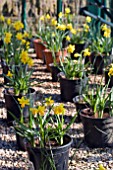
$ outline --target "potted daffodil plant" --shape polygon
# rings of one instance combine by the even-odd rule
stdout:
[[[88,70],[87,70],[89,63],[85,64],[85,59],[84,54],[85,54],[83,50],[81,53],[76,53],[74,54],[75,60],[72,59],[70,55],[74,51],[75,47],[74,45],[69,45],[67,48],[68,53],[68,57],[66,57],[64,62],[61,61],[60,64],[61,68],[60,66],[61,73],[59,73],[60,88],[61,92],[61,99],[64,101],[72,101],[73,97],[74,97],[79,94],[81,94],[88,81],[87,74]]]
[[[113,127],[112,129],[113,121],[113,88],[109,89],[108,87],[109,81],[104,87],[101,85],[99,86],[98,84],[97,88],[91,89],[90,90],[90,94],[89,91],[84,94],[82,94],[82,100],[86,103],[87,107],[86,108],[82,110],[80,114],[84,129],[85,140],[89,147],[112,147],[113,145],[112,133]],[[98,140],[95,140],[96,139]]]
[[[16,116],[18,117],[20,116],[20,112],[18,107],[17,104],[17,97],[25,95],[30,96],[30,93],[34,93],[35,90],[31,88],[31,83],[32,83],[30,79],[33,71],[32,67],[33,65],[33,59],[29,56],[28,52],[29,46],[29,41],[27,41],[29,34],[28,32],[23,32],[22,34],[23,24],[20,22],[22,21],[14,21],[16,22],[10,24],[10,30],[5,31],[3,37],[3,57],[2,59],[3,63],[2,67],[3,67],[4,85],[5,88],[4,93],[5,101],[7,112],[7,118],[8,122],[12,121],[12,119],[10,116],[9,112],[12,112],[18,115]]]
[[[64,115],[66,110],[65,109],[63,104],[59,104],[59,105],[54,102],[50,96],[49,98],[45,98],[43,102],[39,104],[34,107],[31,105],[30,100],[29,103],[25,102],[28,101],[27,97],[24,103],[22,99],[23,98],[18,98],[20,105],[20,110],[24,109],[25,105],[29,104],[29,116],[30,114],[29,120],[26,125],[23,121],[22,116],[20,121],[15,117],[16,122],[15,127],[16,130],[19,135],[27,139],[28,140],[27,149],[30,160],[33,161],[36,170],[42,169],[46,170],[51,169],[56,169],[60,166],[62,170],[67,170],[68,168],[68,163],[69,149],[71,146],[72,141],[70,137],[66,134],[69,128],[74,121],[76,117],[76,115],[73,117],[69,124],[65,125]],[[60,162],[57,160],[61,160]]]
[[[104,69],[112,62],[111,51],[112,53],[112,48],[113,38],[111,36],[111,28],[104,24],[103,24],[100,29],[101,30],[96,33],[96,37],[95,38],[93,32],[91,33],[92,37],[91,39],[90,50],[92,53],[90,58],[89,59],[92,64],[93,64],[95,74],[96,73],[101,74],[103,73],[103,69]]]

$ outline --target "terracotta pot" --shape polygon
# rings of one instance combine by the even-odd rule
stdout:
[[[43,51],[44,55],[47,68],[48,71],[50,71],[50,68],[49,64],[53,63],[53,59],[52,52],[50,50],[46,49]],[[61,51],[55,53],[56,61],[58,64],[60,61],[60,55],[61,57],[63,53],[62,61],[63,59],[64,61],[64,57],[67,55],[67,51],[65,50]]]
[[[36,39],[32,42],[34,42],[34,46],[36,54],[38,59],[40,59],[44,60],[43,54],[43,50],[47,49],[46,48],[42,42],[41,39]]]

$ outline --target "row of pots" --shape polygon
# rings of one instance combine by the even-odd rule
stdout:
[[[85,61],[86,63],[89,62],[92,64],[94,69],[93,68],[93,73],[99,74],[103,74],[103,69],[113,61],[112,55],[107,56],[103,56],[95,54],[95,52],[92,52],[90,56],[85,58]],[[45,47],[45,46],[40,39],[34,39],[33,42],[34,42],[34,46],[37,57],[38,58],[42,60],[46,63],[47,67],[47,70],[50,71],[51,71],[51,69],[49,65],[50,63],[54,63],[53,62],[52,52]],[[77,53],[81,53],[81,51],[85,49],[88,45],[89,44],[73,44],[75,45],[75,49],[73,53],[71,54],[71,58],[74,59],[74,54]],[[57,52],[55,54],[56,58],[56,62],[60,63],[59,62],[59,57],[60,55],[64,57],[68,56],[67,55],[66,47],[65,49],[64,47],[63,51]],[[104,58],[106,58],[107,63],[104,62]]]
[[[68,168],[69,150],[71,148],[72,140],[70,136],[66,135],[64,135],[64,144],[61,146],[54,147],[50,148],[43,148],[43,149],[39,147],[31,147],[26,139],[18,134],[18,130],[16,130],[16,137],[18,148],[23,151],[27,151],[28,153],[29,160],[33,162],[33,166],[31,170],[40,170],[38,169],[42,168],[42,163],[44,163],[44,170],[52,169],[51,163],[50,160],[52,160],[55,166],[56,170],[67,170]],[[20,98],[23,96],[19,95],[20,96],[14,95],[14,93],[13,88],[5,88],[4,93],[5,105],[7,112],[7,122],[8,126],[13,125],[14,125],[15,121],[14,116],[13,118],[12,114],[15,115],[18,120],[19,120],[21,116],[21,112],[19,106],[18,98]],[[35,103],[36,96],[36,92],[35,89],[31,88],[30,87],[28,94],[23,97],[29,97]],[[23,111],[24,122],[27,123],[29,118],[29,111],[28,113],[29,106],[26,106]],[[8,66],[7,66],[2,63],[2,66],[4,74],[7,74],[8,70]],[[4,79],[4,84],[6,84],[7,86],[8,80],[5,76]],[[51,154],[52,152],[52,156]]]
[[[57,68],[52,64],[50,64],[50,69],[52,73],[52,80],[54,81],[58,81],[58,77],[59,78],[61,93],[61,100],[66,102],[74,100],[77,109],[79,114],[78,118],[78,122],[82,120],[83,125],[84,129],[84,138],[89,147],[112,147],[113,145],[113,139],[112,135],[113,127],[113,119],[112,117],[102,118],[95,118],[88,115],[88,114],[90,111],[89,106],[86,104],[81,103],[77,102],[75,98],[79,95],[83,93],[83,89],[84,89],[87,83],[87,78],[85,78],[82,80],[69,80],[63,77],[61,73],[59,74],[60,71],[57,66]],[[98,74],[102,74],[103,72],[103,68],[106,67],[102,56],[97,56],[96,58],[94,53],[92,53],[92,54],[86,62],[91,61],[89,62],[93,63],[94,69],[93,71]],[[107,84],[109,80],[108,71],[105,71],[105,84]],[[110,82],[108,86],[109,88],[113,86],[113,79],[111,76]],[[112,59],[113,58],[108,58],[108,63],[106,64],[110,64]],[[55,75],[59,75],[57,76],[55,78]],[[53,73],[54,71],[55,73],[55,74]],[[84,112],[85,110],[85,114]]]
[[[70,136],[66,135],[64,137],[64,145],[50,148],[45,148],[35,147],[35,148],[30,146],[26,139],[22,137],[18,134],[18,130],[16,130],[16,137],[18,148],[23,151],[27,151],[30,161],[32,161],[34,166],[35,170],[39,170],[41,168],[42,164],[43,161],[44,165],[44,170],[49,170],[47,169],[51,167],[49,160],[50,158],[53,159],[54,163],[55,163],[56,170],[67,170],[68,168],[69,150],[71,146],[72,142],[72,140]],[[21,114],[18,104],[18,100],[16,100],[22,96],[15,96],[10,92],[14,90],[12,89],[5,89],[4,94],[5,101],[5,105],[7,112],[7,123],[10,127],[11,124],[12,126],[15,121],[13,117],[11,115],[16,113],[17,120],[18,119],[19,119],[21,115]],[[24,121],[26,124],[29,118],[28,109],[29,109],[27,105],[23,111]],[[34,89],[30,89],[28,94],[26,94],[30,96],[30,98],[34,99],[34,103],[35,101],[36,96],[36,92]],[[52,156],[51,154],[52,152]],[[52,170],[52,168],[50,169]],[[11,113],[13,114],[10,114]],[[53,158],[52,157],[53,155]]]

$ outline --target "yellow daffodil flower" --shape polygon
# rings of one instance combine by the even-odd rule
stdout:
[[[41,21],[44,21],[45,18],[43,14],[40,18]]]
[[[72,11],[69,10],[71,9],[67,7],[66,9],[65,7],[65,13],[68,14]]]
[[[54,104],[54,100],[52,100],[52,97],[48,97],[50,98],[45,98],[46,105],[49,106],[53,105]]]
[[[50,20],[50,18],[51,18],[49,14],[47,14],[46,17],[46,19]]]
[[[30,104],[29,101],[29,99],[24,98],[26,97],[20,97],[22,98],[18,98],[19,103],[21,106],[21,108],[24,108],[25,106]]]
[[[12,78],[13,75],[9,70],[7,76],[11,78]]]
[[[90,56],[91,54],[91,53],[88,48],[87,48],[83,50],[83,54],[86,58],[86,56]]]
[[[28,41],[26,41],[26,48],[29,49],[30,47],[30,42]]]
[[[59,115],[61,115],[65,113],[65,109],[63,104],[61,104],[57,106],[53,106],[55,107],[53,108],[54,114]]]
[[[108,170],[104,168],[102,164],[100,164],[98,169],[96,170]]]
[[[70,36],[68,34],[66,37],[67,42],[68,41],[70,41]]]
[[[45,112],[45,106],[39,106],[37,109],[38,113],[40,116],[44,116]]]
[[[70,44],[67,48],[67,52],[69,53],[73,53],[75,49],[75,46]]]
[[[81,32],[83,29],[82,28],[78,28],[77,31],[77,32]]]
[[[68,24],[67,25],[67,29],[72,30],[72,28],[73,28],[71,23],[70,23]]]
[[[17,31],[18,31],[24,28],[24,26],[22,22],[20,21],[16,21],[13,25],[14,29]]]
[[[7,44],[9,44],[11,41],[12,34],[9,32],[5,33],[4,43],[5,42]]]
[[[33,66],[34,62],[32,58],[28,58],[30,59],[27,61],[28,66],[31,67]]]
[[[76,58],[80,57],[82,55],[78,53],[75,53],[74,56]]]
[[[21,40],[22,44],[26,44],[26,40],[24,39]]]
[[[112,66],[109,70],[108,75],[109,76],[113,76],[113,68]]]
[[[108,28],[104,31],[104,35],[103,36],[107,38],[109,38],[111,33],[111,29],[109,28]]]
[[[19,31],[16,35],[16,37],[18,40],[22,40],[23,36],[24,35],[20,32]]]
[[[7,20],[7,24],[10,25],[11,23],[11,19],[9,17]]]
[[[31,111],[33,115],[37,115],[38,113],[38,109],[36,108],[30,108],[30,112]]]
[[[62,31],[65,31],[66,29],[66,25],[62,24],[60,24],[57,26],[57,30],[58,29]]]
[[[86,22],[89,23],[91,22],[91,17],[87,16],[86,18]]]
[[[101,30],[104,31],[106,31],[107,27],[107,25],[106,24],[102,24],[101,26]]]
[[[4,22],[5,21],[5,17],[2,15],[0,15],[0,21]]]
[[[89,30],[89,26],[86,24],[84,24],[84,28],[85,32],[88,32]]]
[[[23,35],[23,37],[28,38],[29,37],[29,33],[25,31]]]
[[[51,24],[52,26],[56,26],[57,24],[57,20],[56,20],[53,18],[52,17]]]
[[[59,18],[62,18],[63,16],[62,12],[61,11],[58,15]]]
[[[75,35],[76,33],[76,31],[73,27],[70,31],[71,33]]]
[[[20,55],[21,61],[23,64],[27,64],[29,59],[28,54],[28,52],[23,50]]]

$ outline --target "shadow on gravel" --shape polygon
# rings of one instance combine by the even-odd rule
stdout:
[[[9,149],[14,151],[17,150],[17,146],[16,141],[6,141],[5,139],[3,140],[0,139],[0,149],[5,149],[9,150]],[[4,136],[4,138],[5,138],[5,137]]]
[[[71,138],[73,139],[72,148],[82,148],[82,147],[84,144],[84,137],[78,137],[78,139],[76,135],[75,137]]]
[[[52,98],[55,102],[56,103],[57,103],[61,102],[60,95],[58,94],[53,94],[49,93],[51,94],[47,93],[45,95],[44,93],[44,98],[47,98],[51,96]]]
[[[5,102],[1,101],[0,102],[0,108],[4,108],[5,106]]]
[[[48,82],[52,82],[51,79],[47,78],[43,78],[45,79],[41,78],[42,79],[37,78],[32,78],[29,80],[33,81],[42,82],[43,83]],[[39,74],[36,74],[36,77],[38,75],[39,77]],[[41,77],[44,76],[40,74]],[[35,75],[34,74],[34,76],[35,76]]]

